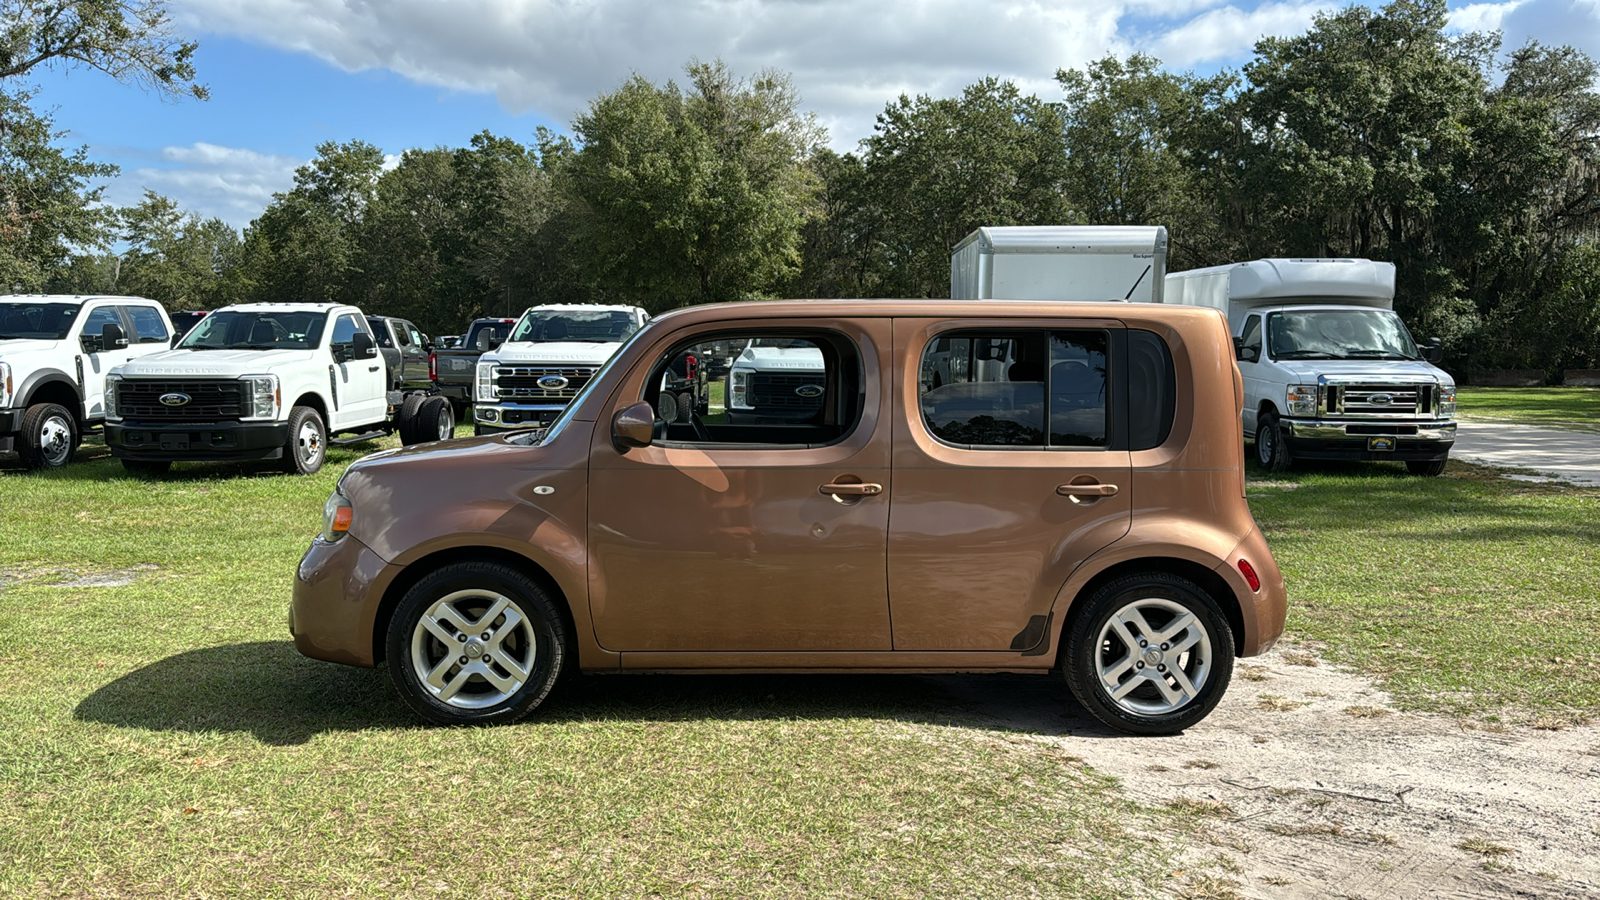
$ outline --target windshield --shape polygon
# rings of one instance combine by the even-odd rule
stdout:
[[[201,350],[248,349],[257,350],[290,349],[311,349],[318,346],[327,318],[327,313],[314,311],[265,310],[261,311],[221,311],[210,314],[186,334],[178,345],[178,349]]]
[[[1283,311],[1269,314],[1267,324],[1269,353],[1275,359],[1420,359],[1415,343],[1399,316],[1390,311],[1370,309]]]
[[[618,310],[577,310],[543,311],[530,310],[518,323],[510,339],[513,342],[621,342],[639,329],[633,316],[627,312]]]
[[[0,339],[35,339],[58,340],[67,336],[80,309],[80,304],[61,302],[27,302],[7,301],[0,304]]]

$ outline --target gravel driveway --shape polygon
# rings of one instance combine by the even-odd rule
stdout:
[[[1490,466],[1534,470],[1577,485],[1600,486],[1600,434],[1571,432],[1524,425],[1460,421],[1452,458]]]

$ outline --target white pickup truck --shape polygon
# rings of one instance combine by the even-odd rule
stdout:
[[[331,435],[344,435],[341,444],[370,439],[398,431],[404,443],[451,438],[454,420],[447,398],[407,396],[393,389],[369,323],[356,307],[323,303],[260,303],[232,306],[212,312],[182,338],[174,349],[133,360],[109,374],[106,390],[106,443],[129,471],[148,473],[165,471],[173,461],[277,460],[287,472],[308,474],[321,469]]]
[[[549,424],[570,402],[597,371],[650,318],[642,308],[618,305],[571,304],[538,306],[527,309],[500,348],[483,354],[477,362],[474,398],[475,433],[480,435]]]
[[[169,317],[160,304],[144,298],[122,296],[0,295],[0,452],[16,452],[29,468],[56,468],[69,463],[85,432],[104,421],[103,389],[110,369],[137,358],[169,349],[173,331]]]

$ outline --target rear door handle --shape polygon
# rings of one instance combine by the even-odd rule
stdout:
[[[1055,489],[1058,495],[1073,497],[1108,497],[1116,495],[1119,491],[1119,487],[1114,484],[1094,483],[1088,484],[1061,484]]]
[[[882,484],[874,483],[830,483],[819,486],[819,493],[837,496],[868,496],[880,494],[883,490]]]

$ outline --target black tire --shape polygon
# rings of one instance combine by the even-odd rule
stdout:
[[[1428,477],[1435,477],[1441,475],[1445,470],[1447,463],[1447,456],[1432,460],[1414,460],[1406,461],[1406,466],[1409,473],[1413,475]]]
[[[453,409],[448,399],[440,396],[432,396],[423,400],[418,409],[413,422],[413,429],[419,442],[446,440],[453,438],[456,420]]]
[[[1100,722],[1120,731],[1143,735],[1175,734],[1201,721],[1220,701],[1230,680],[1234,657],[1233,636],[1216,601],[1192,582],[1170,573],[1155,572],[1119,577],[1098,589],[1072,616],[1061,663],[1069,689],[1083,707]],[[1111,621],[1119,615],[1127,616],[1130,610],[1138,612],[1134,622],[1144,622],[1147,628],[1125,623],[1120,630]],[[1114,696],[1102,677],[1104,671],[1129,691],[1120,697]],[[1167,693],[1156,685],[1167,684]]]
[[[81,439],[77,421],[67,408],[55,403],[38,403],[28,407],[22,417],[16,443],[16,449],[24,465],[31,469],[41,470],[61,468],[71,462]]]
[[[685,392],[678,395],[678,421],[682,423],[688,423],[695,409],[695,405],[693,397],[690,392]]]
[[[320,415],[313,407],[297,406],[292,409],[288,422],[288,438],[283,451],[282,469],[289,474],[309,475],[319,471],[325,461],[327,444],[327,430]]]
[[[164,474],[170,470],[172,463],[168,461],[137,460],[124,458],[121,462],[123,467],[129,474],[141,477],[152,477]]]
[[[387,662],[393,684],[405,703],[426,720],[440,725],[490,725],[514,723],[544,701],[563,671],[568,651],[564,621],[546,591],[525,573],[504,564],[468,561],[450,564],[424,577],[402,597],[386,630]],[[454,631],[457,644],[446,644],[438,630]],[[485,616],[504,600],[507,609],[486,621]],[[520,622],[508,623],[510,609],[520,613]]]
[[[426,397],[421,394],[413,393],[405,397],[395,413],[395,429],[404,447],[432,438],[419,437],[418,417],[420,408]]]
[[[1288,470],[1292,463],[1291,453],[1283,436],[1277,414],[1270,412],[1263,412],[1258,420],[1258,427],[1255,442],[1257,462],[1264,468],[1270,471],[1280,472]]]

